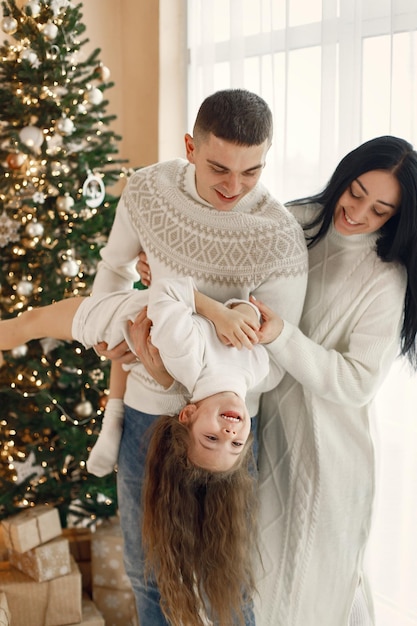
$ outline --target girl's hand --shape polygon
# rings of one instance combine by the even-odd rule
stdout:
[[[149,264],[147,262],[147,257],[145,252],[141,251],[139,254],[139,259],[136,265],[136,269],[140,276],[142,284],[149,287],[151,283],[151,273]]]
[[[284,323],[281,317],[275,313],[272,309],[260,301],[251,296],[250,301],[257,306],[262,316],[262,323],[257,333],[258,342],[262,344],[266,344],[271,342],[277,338],[281,333],[284,326]]]
[[[259,328],[259,322],[257,313],[252,306],[243,302],[235,304],[230,308],[195,289],[194,294],[196,312],[211,321],[215,326],[216,332],[220,340],[223,344],[233,346],[240,350],[243,347],[251,349],[253,344],[258,342],[256,332]]]
[[[232,346],[240,350],[244,347],[251,350],[254,344],[258,343],[257,331],[259,330],[260,326],[257,316],[252,307],[243,303],[239,303],[231,308],[226,307],[222,305],[217,310],[212,320],[215,325],[217,334],[222,343]]]

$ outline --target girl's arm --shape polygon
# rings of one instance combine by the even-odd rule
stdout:
[[[256,333],[260,328],[259,314],[256,308],[252,304],[241,301],[233,301],[228,305],[224,305],[200,292],[195,289],[194,294],[196,312],[201,315],[212,321],[216,328],[217,335],[222,343],[236,347],[238,349],[244,347],[251,349],[258,341]]]

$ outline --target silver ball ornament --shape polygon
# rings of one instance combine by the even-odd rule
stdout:
[[[23,345],[17,346],[11,350],[11,355],[12,353],[13,358],[22,358],[26,356],[28,352],[28,346],[25,344],[21,344]]]
[[[69,259],[65,261],[64,261],[61,266],[61,271],[63,275],[69,278],[73,278],[77,275],[79,271],[79,267],[78,263],[74,260],[73,259]]]

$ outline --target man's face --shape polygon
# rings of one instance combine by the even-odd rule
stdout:
[[[195,165],[195,174],[197,191],[201,198],[220,211],[230,211],[257,183],[265,165],[266,157],[270,144],[268,140],[257,146],[243,146],[221,139],[210,133],[207,137],[195,141],[188,133],[185,137],[186,153],[188,161]]]

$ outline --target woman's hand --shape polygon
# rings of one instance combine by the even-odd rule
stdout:
[[[270,343],[280,335],[284,326],[284,323],[281,317],[265,304],[251,296],[250,301],[258,307],[262,317],[262,322],[260,328],[256,333],[258,338],[259,343],[264,344]]]
[[[139,259],[136,265],[136,269],[140,276],[141,281],[143,285],[149,287],[151,283],[151,273],[149,264],[147,262],[147,256],[142,250],[139,254]]]

